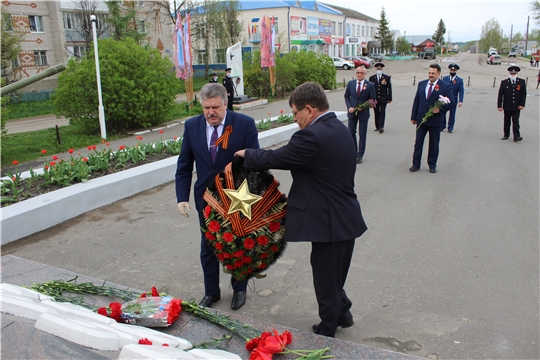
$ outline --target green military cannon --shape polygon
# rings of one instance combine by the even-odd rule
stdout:
[[[66,69],[65,65],[61,64],[58,64],[44,71],[26,78],[25,78],[1,88],[0,91],[0,96],[2,96],[20,89],[40,80],[58,73]]]

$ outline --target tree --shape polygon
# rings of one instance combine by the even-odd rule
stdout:
[[[1,19],[0,34],[1,43],[0,41],[1,65],[2,78],[6,84],[1,84],[3,86],[11,83],[17,81],[16,73],[18,69],[17,64],[18,57],[21,50],[20,44],[23,40],[23,34],[12,32],[11,15],[8,13],[0,12]]]
[[[123,40],[129,38],[134,39],[139,45],[146,35],[138,31],[138,27],[137,12],[135,7],[136,3],[133,1],[126,1],[122,2],[113,0],[105,1],[108,7],[109,15],[107,18],[111,35],[114,40]]]
[[[534,13],[533,17],[538,25],[540,25],[540,0],[533,0],[530,5],[530,10]]]
[[[444,36],[446,33],[446,27],[442,19],[440,19],[439,24],[438,22],[437,28],[434,34],[433,35],[433,39],[437,46],[442,47],[442,46],[445,42]]]
[[[377,33],[374,38],[381,42],[381,47],[385,50],[391,51],[393,47],[393,40],[392,35],[390,31],[388,19],[387,21],[386,16],[386,12],[383,6],[380,16],[379,26],[377,29]]]
[[[177,0],[173,2],[166,0],[157,0],[153,3],[160,8],[160,14],[169,18],[174,25],[176,22],[176,14],[182,11],[182,9],[187,9],[193,7],[193,2],[190,0]]]
[[[495,18],[492,18],[486,22],[482,27],[480,39],[478,43],[479,48],[478,50],[482,52],[487,52],[490,47],[497,47],[501,42],[501,27],[499,23]]]
[[[90,48],[93,42],[93,32],[91,18],[90,20],[91,15],[95,15],[97,17],[96,26],[96,32],[98,39],[107,29],[106,18],[104,14],[99,14],[97,10],[98,4],[96,0],[81,0],[76,2],[75,6],[74,19],[77,23],[74,27],[74,31],[70,32],[66,31],[66,38],[70,41],[79,41],[78,37],[72,36],[77,33],[81,39],[85,42],[86,48]]]
[[[523,41],[524,39],[523,35],[519,32],[518,32],[514,34],[513,33],[512,39],[512,43],[514,43],[514,44],[519,41]]]
[[[174,103],[177,81],[171,69],[170,60],[161,58],[159,50],[141,46],[129,37],[120,42],[110,38],[99,40],[99,51],[103,100],[106,124],[108,133],[121,133],[127,130],[160,124]],[[86,133],[99,133],[98,101],[94,55],[92,47],[81,61],[70,60],[66,69],[58,78],[58,87],[53,97],[53,102],[58,114],[70,119],[70,124],[78,126]]]
[[[410,45],[408,41],[406,40],[405,36],[401,36],[403,37],[399,37],[396,42],[396,51],[397,51],[401,54],[410,54]]]

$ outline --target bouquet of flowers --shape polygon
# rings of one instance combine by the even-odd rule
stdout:
[[[370,99],[365,102],[356,106],[354,109],[354,112],[356,116],[360,110],[361,111],[364,109],[370,108],[374,108],[376,106],[377,102],[376,100]]]
[[[432,105],[417,127],[416,130],[418,130],[421,125],[426,122],[428,118],[434,115],[433,110],[433,109],[438,108],[442,106],[451,102],[449,98],[442,95],[439,95],[439,99]]]
[[[204,223],[202,229],[219,262],[223,265],[224,272],[229,273],[237,280],[244,280],[253,277],[265,277],[261,274],[280,257],[286,246],[283,236],[285,231],[286,197],[278,189],[279,183],[267,170],[261,171],[248,170],[243,167],[243,158],[238,158],[232,162],[228,164],[223,172],[217,175],[207,189],[203,197],[206,203],[204,207]]]

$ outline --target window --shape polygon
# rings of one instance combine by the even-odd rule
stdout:
[[[29,18],[30,28],[31,32],[42,32],[44,31],[42,19],[42,16],[29,16]]]
[[[362,31],[361,36],[364,37],[365,35],[365,26],[362,26]]]
[[[73,29],[80,28],[80,24],[79,19],[76,13],[70,12],[63,12],[63,17],[64,29]]]
[[[369,36],[373,37],[374,35],[374,27],[371,27],[371,35]]]
[[[19,68],[20,66],[19,60],[18,56],[13,59],[12,60],[12,68],[15,69]]]
[[[137,25],[137,29],[139,33],[146,33],[145,28],[145,21],[143,20],[138,20]]]
[[[86,46],[82,46],[76,45],[74,46],[68,46],[67,48],[68,50],[68,54],[69,58],[74,58],[72,57],[80,58],[84,56],[86,52]]]
[[[350,36],[350,24],[345,24],[347,25],[346,32],[346,36]]]
[[[142,0],[137,0],[136,2],[136,6],[140,7],[144,6],[144,1]]]
[[[7,31],[13,31],[13,26],[11,16],[9,13],[2,13],[2,25],[4,30]]]
[[[360,37],[360,25],[358,25],[357,28],[356,37]]]
[[[46,51],[34,51],[34,57],[35,65],[38,66],[44,66],[48,65],[46,53]]]
[[[226,49],[216,49],[215,51],[216,59],[216,63],[226,63]]]
[[[274,17],[274,24],[275,34],[277,35],[279,32],[279,26],[278,17]]]
[[[197,53],[197,64],[205,64],[206,54],[206,50],[198,50]]]
[[[351,32],[350,36],[354,37],[356,26],[357,25],[353,24],[351,26]]]
[[[338,22],[338,31],[337,35],[340,36],[344,35],[343,34],[343,26],[342,22]]]

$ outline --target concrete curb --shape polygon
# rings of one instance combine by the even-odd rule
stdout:
[[[174,180],[174,175],[176,170],[177,156],[91,180],[86,183],[80,183],[26,200],[0,209],[1,213],[1,246],[30,235],[54,226],[90,211]],[[259,133],[259,141],[261,148],[267,148],[288,140],[298,129],[297,124],[291,124]],[[335,112],[341,122],[346,120],[346,112]]]

